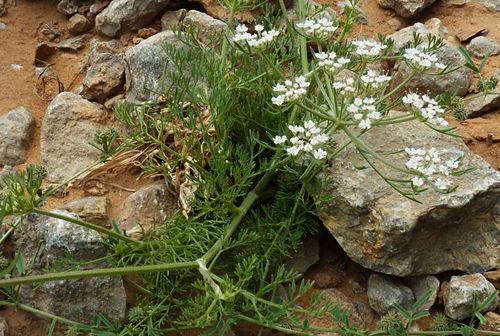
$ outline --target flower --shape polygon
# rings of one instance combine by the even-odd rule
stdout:
[[[405,151],[409,158],[406,163],[406,167],[417,175],[412,180],[412,184],[417,187],[420,187],[424,185],[426,181],[430,182],[437,188],[441,190],[447,190],[450,185],[450,181],[446,178],[455,170],[459,167],[460,158],[450,159],[445,161],[442,156],[445,154],[445,151],[439,151],[435,148],[423,149],[425,148],[406,148]]]
[[[423,51],[417,48],[407,48],[403,56],[405,59],[414,65],[425,69],[428,68],[432,68],[443,69],[447,67],[439,61],[438,57],[434,54]]]
[[[365,74],[361,76],[361,82],[364,84],[373,88],[378,88],[391,80],[391,77],[383,74],[379,74],[377,71],[369,69]]]
[[[357,97],[347,108],[348,112],[352,113],[353,119],[357,122],[359,127],[364,130],[368,129],[372,127],[372,122],[378,120],[382,119],[382,114],[378,111],[375,105],[375,99],[371,97],[367,97],[363,99]]]
[[[337,59],[337,56],[335,52],[331,52],[327,53],[326,52],[322,52],[320,53],[315,53],[315,58],[317,59],[318,63],[318,68],[326,68],[331,71],[334,71],[342,68],[351,61],[349,59],[345,57],[338,57]]]
[[[325,40],[331,37],[338,28],[333,21],[325,17],[317,18],[306,19],[305,21],[297,23],[296,27],[303,32],[303,34],[312,39],[317,40]]]
[[[356,40],[351,43],[357,48],[354,51],[354,53],[360,56],[379,56],[383,50],[387,48],[387,46],[373,40]]]
[[[273,91],[279,95],[271,98],[273,104],[280,106],[284,104],[289,102],[293,102],[297,100],[301,97],[305,95],[310,84],[304,76],[299,76],[292,80],[287,80],[283,83],[276,84],[273,88]]]
[[[292,134],[290,138],[278,135],[273,138],[273,142],[278,145],[282,145],[288,142],[290,145],[286,149],[287,154],[291,156],[298,156],[303,153],[312,155],[315,159],[319,160],[326,159],[327,153],[321,146],[329,141],[328,135],[322,132],[322,131],[313,120],[308,120],[304,122],[303,126],[295,125],[289,125],[288,128]]]
[[[409,107],[410,107],[417,117],[434,125],[444,127],[448,126],[448,122],[442,117],[445,113],[445,110],[439,106],[438,102],[427,95],[420,95],[416,93],[408,93],[402,98],[402,102]]]
[[[355,92],[354,84],[355,82],[354,78],[348,78],[344,81],[334,81],[332,85],[335,90],[337,90],[340,94],[344,95],[350,92],[352,93]]]
[[[233,42],[246,42],[252,49],[261,50],[265,50],[278,35],[279,37],[279,31],[272,29],[268,31],[265,31],[263,26],[258,24],[254,27],[257,34],[248,33],[248,28],[244,25],[239,24],[236,28],[236,33],[233,37]]]

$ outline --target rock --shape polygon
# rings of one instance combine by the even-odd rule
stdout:
[[[61,41],[57,46],[58,49],[75,51],[75,52],[79,51],[84,48],[86,40],[88,36],[84,34],[85,35],[81,35],[77,36]]]
[[[108,215],[108,211],[110,206],[110,201],[107,197],[93,196],[88,197],[80,198],[66,203],[60,207],[60,209],[68,211],[77,215],[84,220],[91,223],[98,224],[107,224],[109,219]]]
[[[480,94],[473,98],[465,101],[465,109],[467,118],[475,118],[481,116],[490,111],[496,109],[500,107],[500,95],[498,92],[499,84],[497,84],[497,89],[492,91],[497,93],[492,93],[485,95]],[[492,75],[500,81],[500,70],[498,70]]]
[[[29,144],[35,124],[35,120],[29,110],[24,107],[19,107],[11,111],[0,117],[0,165],[16,165],[22,163],[26,160],[26,156],[25,152]]]
[[[291,269],[299,273],[305,273],[310,267],[318,262],[320,258],[319,255],[319,245],[318,236],[308,236],[304,241],[302,245],[286,263],[285,266],[289,269]]]
[[[401,19],[397,17],[393,17],[387,21],[387,23],[393,30],[397,31],[403,28],[404,26],[404,21]]]
[[[227,25],[222,21],[215,19],[208,15],[204,13],[194,10],[189,10],[186,14],[182,22],[184,26],[193,28],[194,30],[198,32],[198,35],[201,41],[205,42],[209,42],[213,37],[221,37],[227,29]]]
[[[186,9],[180,9],[176,11],[166,11],[163,15],[161,19],[161,23],[162,31],[171,30],[173,30],[178,27],[183,20],[187,12]]]
[[[354,304],[359,315],[362,319],[366,325],[370,325],[375,322],[377,318],[376,314],[372,308],[366,302],[360,301],[354,301]]]
[[[470,43],[465,47],[469,52],[475,56],[482,58],[488,55],[493,56],[500,54],[500,47],[498,43],[494,40],[483,36],[479,36],[472,39]]]
[[[487,325],[481,325],[479,329],[482,330],[495,331],[499,332],[500,330],[500,315],[493,312],[489,312],[484,315],[487,321]]]
[[[6,14],[7,12],[7,11],[4,0],[0,0],[0,17]]]
[[[500,12],[500,0],[470,0],[470,1],[481,4],[489,10],[493,12]]]
[[[1,22],[0,23],[0,32],[5,30],[7,29],[7,25],[5,23]]]
[[[8,325],[6,319],[4,317],[0,316],[0,336],[8,336]]]
[[[496,289],[500,289],[500,269],[497,269],[497,270],[486,272],[484,274],[485,278],[493,284]]]
[[[62,0],[58,3],[57,8],[57,10],[62,13],[64,14],[71,15],[76,14],[78,11],[80,6],[87,6],[89,5],[94,1],[90,0]]]
[[[162,80],[168,81],[168,72],[175,71],[175,67],[168,60],[168,56],[163,48],[165,44],[171,44],[179,48],[185,46],[178,39],[174,33],[170,31],[163,31],[143,41],[126,52],[125,58],[128,65],[126,72],[126,98],[128,102],[133,103],[157,99],[159,96],[156,92],[161,91],[162,85]],[[165,87],[169,87],[169,83],[164,83]]]
[[[407,279],[408,286],[412,289],[415,299],[417,300],[420,298],[430,290],[432,294],[429,299],[421,306],[420,311],[428,310],[435,304],[440,286],[439,280],[435,276],[429,275],[420,277]]]
[[[101,314],[112,321],[120,321],[125,317],[126,299],[123,283],[120,277],[99,277],[79,280],[65,280],[50,282],[33,287],[28,285],[22,286],[20,296],[21,302],[34,307],[78,322],[89,323],[97,314]],[[22,252],[27,265],[32,264],[32,274],[40,274],[46,268],[65,269],[75,263],[93,260],[105,256],[107,252],[106,245],[97,232],[63,220],[50,217],[30,215],[20,233],[14,235],[15,246]],[[71,217],[76,217],[75,215],[63,210],[57,210],[56,213]]]
[[[425,8],[429,6],[437,0],[378,0],[378,3],[381,7],[393,9],[397,14],[405,18],[413,17],[422,12]]]
[[[170,0],[112,0],[110,4],[99,14],[96,17],[96,28],[97,32],[110,37],[115,37],[122,33],[138,29],[147,26],[154,18],[158,14],[170,3]]]
[[[77,35],[83,33],[87,31],[91,28],[91,24],[84,15],[78,14],[74,14],[69,20],[68,30],[73,34]]]
[[[108,98],[117,94],[123,91],[125,82],[125,63],[121,55],[117,52],[119,41],[103,42],[92,40],[92,50],[88,57],[88,62],[89,66],[87,70],[85,78],[82,84],[82,96],[92,101],[96,101],[102,103]]]
[[[491,283],[487,281],[483,275],[479,274],[470,274],[472,275],[456,276],[452,276],[449,285],[448,291],[445,295],[444,299],[445,303],[445,314],[452,319],[457,320],[462,320],[472,316],[473,298],[474,292],[478,297],[479,302],[483,302],[489,295],[495,291],[495,287]],[[495,300],[485,311],[493,311],[498,306],[498,296]]]
[[[177,208],[176,197],[170,194],[165,181],[159,181],[144,187],[132,194],[122,203],[119,221],[120,227],[125,230],[130,234],[140,234],[143,232],[150,232],[153,228],[163,224],[167,217],[173,213]]]
[[[442,22],[439,18],[432,18],[428,20],[424,23],[424,24],[426,28],[430,33],[435,35],[445,40],[448,35],[448,31],[447,27],[444,26]]]
[[[459,270],[471,272],[480,272],[500,266],[500,231],[498,225],[500,218],[500,173],[496,171],[485,161],[471,152],[460,139],[450,137],[433,131],[422,123],[416,121],[375,128],[364,135],[364,141],[375,151],[394,152],[408,147],[445,149],[453,153],[464,155],[462,162],[463,167],[476,167],[474,171],[459,177],[453,177],[453,184],[459,188],[451,194],[441,194],[429,190],[420,196],[422,203],[406,199],[393,189],[370,168],[358,169],[354,167],[369,167],[361,156],[352,146],[347,148],[321,174],[326,177],[321,186],[310,185],[310,192],[316,191],[333,199],[329,206],[324,206],[319,215],[324,224],[351,259],[365,267],[382,273],[403,276],[415,276],[439,273],[450,270]],[[406,155],[391,155],[391,163],[403,168],[407,160]],[[376,160],[379,170],[387,176],[403,178]],[[345,136],[335,139],[340,144],[346,143]]]
[[[333,288],[325,289],[319,291],[322,297],[322,299],[317,307],[323,306],[327,300],[338,306],[342,309],[348,312],[350,316],[350,321],[351,325],[357,327],[355,328],[363,329],[365,328],[365,324],[363,320],[354,303],[346,296],[338,290]],[[319,319],[311,318],[311,325],[319,326],[327,326],[331,328],[331,319],[329,319],[328,314]]]
[[[392,310],[394,304],[398,304],[402,306],[406,309],[409,309],[415,300],[411,289],[402,284],[398,279],[377,274],[373,274],[369,276],[368,285],[368,298],[370,307],[378,313],[382,315]]]
[[[100,154],[98,150],[89,145],[97,131],[104,129],[103,125],[107,116],[103,109],[79,96],[69,92],[64,92],[57,95],[49,105],[42,125],[41,136],[41,156],[42,164],[48,169],[48,179],[50,182],[59,183],[74,175],[80,171],[93,163],[98,159]]]
[[[90,6],[89,11],[91,14],[96,15],[103,11],[108,5],[110,1],[111,0],[96,0],[95,3]]]
[[[412,91],[429,92],[435,94],[447,93],[456,94],[462,96],[466,94],[470,86],[472,73],[470,69],[463,66],[457,70],[448,74],[438,77],[430,75],[418,74],[405,86],[407,90]],[[418,23],[410,27],[405,28],[389,36],[394,40],[394,52],[398,52],[407,44],[413,41],[413,34],[418,33],[425,41],[427,34],[433,34],[440,37],[445,37],[447,30],[443,27],[435,20],[429,21],[428,26]],[[466,60],[452,43],[444,40],[444,46],[436,53],[441,63],[445,64],[464,65]],[[396,86],[406,79],[412,72],[411,68],[403,62],[397,62],[393,72],[392,86]]]

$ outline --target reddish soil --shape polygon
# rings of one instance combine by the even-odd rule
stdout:
[[[26,163],[15,168],[20,170],[27,164],[40,162],[40,128],[49,101],[40,98],[36,93],[37,78],[34,69],[34,54],[37,44],[44,40],[41,30],[45,24],[50,24],[62,33],[61,39],[69,37],[67,30],[67,18],[56,10],[57,0],[42,0],[38,1],[18,0],[16,6],[9,6],[7,15],[0,17],[0,22],[7,24],[7,29],[0,33],[0,116],[18,106],[25,106],[32,111],[36,119],[36,130],[27,153],[28,159]],[[450,42],[459,43],[454,36],[461,33],[468,33],[483,29],[489,29],[488,36],[500,42],[500,14],[490,12],[481,5],[469,4],[454,7],[449,1],[443,0],[430,7],[418,18],[411,20],[402,20],[404,26],[410,25],[417,21],[423,22],[434,17],[440,18],[448,29]],[[460,123],[453,121],[468,146],[477,154],[483,157],[496,169],[500,169],[500,109],[478,118],[468,120]],[[335,287],[354,300],[367,301],[365,293],[355,294],[350,279],[358,279],[363,286],[363,269],[351,262],[331,263],[323,260],[306,274],[307,278],[323,281],[331,287]],[[76,92],[82,78],[80,63],[85,51],[75,53],[58,51],[49,61],[66,90]],[[357,29],[358,34],[373,37],[379,33],[390,34],[395,30],[388,22],[396,17],[392,11],[380,8],[375,0],[361,0],[361,6],[368,18],[368,25],[360,25]],[[10,329],[10,335],[45,335],[44,328],[45,323],[23,312],[18,312],[13,309],[3,309],[0,314],[7,318]],[[131,193],[111,186],[107,195],[111,199],[112,208],[110,212],[111,218],[116,218],[119,213],[119,203]],[[124,175],[113,181],[128,188],[136,189],[147,181],[138,181],[135,175]],[[69,200],[84,195],[83,190],[71,190],[64,199],[52,198],[47,208],[53,208]],[[495,70],[500,68],[500,56],[491,57],[486,67],[486,73],[490,74]],[[320,3],[329,4],[336,8],[337,0],[319,0]],[[23,67],[18,71],[11,69],[11,64],[18,64]],[[320,279],[326,274],[334,274],[327,279]],[[246,335],[256,334],[247,330]]]

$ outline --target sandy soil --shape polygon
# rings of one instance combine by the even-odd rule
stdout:
[[[0,22],[7,24],[7,29],[0,33],[0,116],[18,106],[25,106],[32,111],[36,119],[36,131],[27,153],[28,159],[26,163],[15,168],[23,169],[26,164],[40,162],[40,128],[49,101],[40,98],[36,91],[37,79],[34,69],[34,54],[37,44],[45,39],[41,31],[46,23],[55,27],[62,33],[61,39],[69,37],[66,27],[68,18],[56,11],[57,0],[41,0],[37,1],[17,0],[17,5],[9,8],[7,16],[0,17]],[[423,22],[434,17],[440,18],[449,31],[449,40],[454,43],[459,43],[455,35],[474,32],[481,29],[489,29],[488,36],[500,42],[500,14],[490,12],[479,4],[468,4],[461,6],[450,5],[450,1],[442,0],[429,8],[419,18],[401,21],[405,27],[419,21]],[[482,117],[468,120],[460,123],[453,121],[466,143],[474,152],[483,157],[497,169],[500,169],[500,109],[489,113]],[[76,92],[82,78],[80,63],[85,51],[75,53],[58,51],[49,61],[66,90]],[[374,37],[379,33],[390,34],[395,30],[388,22],[396,17],[392,11],[380,8],[374,0],[361,0],[361,6],[368,17],[368,25],[360,25],[357,31],[359,35]],[[9,321],[11,335],[45,335],[43,328],[44,322],[11,308],[0,312]],[[323,262],[310,270],[306,277],[313,279],[326,272],[344,275],[348,278],[359,278],[362,270],[351,264],[330,264]],[[109,196],[112,206],[111,219],[119,215],[119,203],[131,193],[115,188],[110,188]],[[366,301],[366,294],[354,294],[351,283],[341,278],[335,286],[352,299]],[[65,199],[52,198],[47,207],[53,208],[69,200],[84,195],[83,190],[71,190]],[[134,175],[120,177],[119,184],[135,190],[146,182],[138,181]],[[485,71],[489,74],[500,67],[500,55],[489,60]],[[318,0],[322,3],[332,5],[336,9],[337,0]],[[12,63],[22,66],[19,72],[11,68]],[[252,331],[244,333],[251,335]]]

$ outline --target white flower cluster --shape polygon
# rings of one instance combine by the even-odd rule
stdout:
[[[352,93],[355,92],[354,84],[355,82],[354,78],[348,78],[344,81],[335,81],[332,85],[335,90],[337,90],[340,94],[344,95],[348,93]]]
[[[402,99],[403,103],[411,107],[418,112],[419,116],[424,120],[434,125],[444,127],[448,126],[448,122],[441,116],[444,115],[445,111],[442,107],[440,107],[437,101],[431,98],[427,95],[420,95],[416,93],[407,93]]]
[[[323,67],[327,68],[331,71],[334,71],[339,69],[343,67],[350,62],[350,59],[349,59],[345,57],[339,57],[338,59],[336,53],[332,51],[332,52],[327,53],[323,52],[319,53],[315,53],[315,56],[318,61],[318,66],[319,68],[323,68]]]
[[[258,34],[252,34],[248,32],[248,28],[244,25],[241,24],[236,27],[236,33],[233,38],[233,41],[237,43],[243,41],[247,43],[251,47],[255,49],[261,50],[267,48],[272,41],[279,35],[279,31],[272,29],[268,31],[265,31],[263,25],[256,25],[255,30]]]
[[[365,74],[361,76],[361,80],[365,85],[370,86],[375,89],[378,88],[391,80],[391,77],[383,74],[379,74],[377,71],[369,69]]]
[[[405,50],[404,57],[406,60],[417,66],[424,68],[432,68],[443,69],[447,67],[439,61],[438,57],[434,54],[425,52],[417,48],[409,48]]]
[[[279,106],[283,105],[285,103],[292,102],[297,100],[301,97],[305,95],[310,84],[304,76],[300,76],[292,80],[287,80],[282,84],[277,84],[273,87],[273,91],[278,94],[277,96],[272,98],[272,103]]]
[[[303,153],[310,153],[315,159],[320,160],[324,159],[327,155],[327,151],[320,147],[329,141],[329,137],[324,133],[321,130],[314,121],[308,120],[301,126],[292,125],[288,126],[289,130],[291,131],[293,136],[289,139],[285,136],[277,136],[273,138],[273,142],[278,145],[286,144],[288,141],[291,145],[286,150],[287,153],[292,156],[297,156]]]
[[[362,56],[374,56],[372,57],[379,56],[382,52],[383,50],[387,48],[387,46],[373,40],[356,40],[351,43],[357,48],[354,51],[357,55]]]
[[[377,111],[375,104],[375,99],[371,97],[368,97],[363,99],[359,98],[355,98],[354,102],[347,107],[347,111],[353,113],[353,119],[358,122],[358,126],[362,129],[367,129],[371,128],[373,120],[374,121],[382,119],[382,114]]]
[[[338,28],[334,23],[334,22],[325,17],[320,17],[322,18],[317,18],[307,19],[303,22],[296,23],[296,27],[300,30],[308,37],[312,39],[317,39],[324,40],[330,38],[333,34]]]
[[[445,161],[441,156],[441,153],[435,148],[426,149],[420,148],[406,148],[405,151],[409,157],[408,161],[406,163],[407,168],[419,174],[419,176],[414,177],[412,180],[413,185],[417,187],[423,186],[426,180],[430,181],[436,187],[439,189],[444,190],[448,189],[450,185],[450,181],[442,177],[446,177],[459,167],[459,159],[450,159]]]

